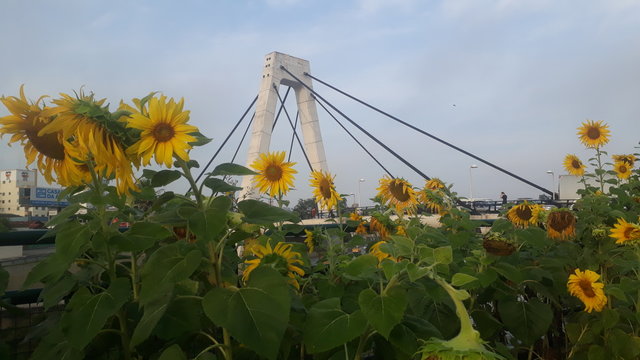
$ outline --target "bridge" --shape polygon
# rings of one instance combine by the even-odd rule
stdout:
[[[400,125],[410,134],[424,137],[442,144],[515,179],[548,195],[552,199],[558,198],[556,193],[471,152],[440,138],[369,103],[310,73],[309,61],[276,52],[265,55],[265,62],[259,91],[197,177],[196,182],[204,176],[207,170],[237,131],[243,124],[244,130],[236,147],[231,162],[235,162],[250,130],[247,158],[246,163],[248,167],[261,153],[268,152],[272,133],[281,117],[285,118],[291,130],[291,138],[288,154],[290,159],[295,143],[301,151],[309,170],[327,170],[327,165],[317,111],[319,107],[328,118],[332,119],[361,150],[366,156],[391,178],[395,177],[374,153],[384,151],[425,180],[432,179],[427,173],[410,162],[400,153],[364,127],[362,123],[349,116],[327,99],[327,93],[338,94],[345,97],[368,110],[378,114],[389,120],[391,125]],[[252,188],[251,179],[247,176],[242,181],[243,190],[239,196],[257,198]],[[297,107],[296,112],[292,112],[284,105],[292,90],[295,94]],[[380,149],[369,149],[363,144],[362,139],[373,141]],[[314,84],[322,84],[324,94],[314,88]],[[282,87],[286,88],[283,96],[280,92]],[[355,131],[349,130],[346,124],[350,125]]]

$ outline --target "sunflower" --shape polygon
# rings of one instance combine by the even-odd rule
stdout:
[[[616,162],[613,166],[617,177],[621,179],[628,179],[631,175],[632,171],[632,168],[628,163],[623,161],[618,161],[620,162]]]
[[[304,276],[305,272],[298,265],[303,264],[300,253],[291,250],[293,244],[288,244],[281,242],[277,243],[273,249],[268,241],[266,246],[256,244],[252,246],[251,253],[258,258],[244,261],[248,266],[244,269],[243,278],[245,282],[249,279],[251,272],[259,266],[270,266],[290,278],[289,282],[299,290],[299,285],[295,275]]]
[[[527,227],[530,225],[535,225],[538,221],[540,211],[540,207],[535,204],[530,204],[526,201],[522,203],[514,206],[507,212],[507,216],[510,221],[517,226],[523,227]]]
[[[579,298],[585,304],[585,311],[590,312],[593,310],[600,312],[607,303],[607,297],[605,296],[603,288],[605,284],[596,282],[600,277],[600,275],[590,270],[585,270],[583,273],[580,269],[576,269],[574,274],[570,275],[567,283],[567,287],[570,294]]]
[[[633,167],[636,160],[636,159],[635,155],[631,154],[626,154],[622,155],[612,155],[612,159],[616,162],[623,162],[627,163],[630,167]]]
[[[435,189],[430,189],[427,184],[424,189],[418,193],[420,203],[427,207],[432,213],[439,214],[443,214],[445,206],[444,198],[444,194],[441,190]]]
[[[338,202],[342,199],[335,189],[334,180],[335,176],[332,177],[328,172],[324,172],[321,170],[316,171],[312,171],[310,183],[313,189],[313,193],[316,201],[323,209],[330,210],[337,207]]]
[[[381,250],[380,247],[383,244],[387,244],[387,242],[385,241],[379,241],[370,247],[370,253],[378,258],[379,262],[383,261],[385,259],[389,259],[393,261],[397,261],[397,259],[389,254]]]
[[[486,252],[496,256],[507,256],[512,254],[517,250],[516,243],[503,235],[502,233],[490,231],[483,237],[483,241],[482,245]]]
[[[577,156],[572,154],[567,154],[564,161],[564,166],[570,175],[582,176],[585,174],[585,170],[586,166],[582,162]]]
[[[406,230],[404,226],[400,225],[398,225],[396,231],[396,235],[405,236],[407,236]]]
[[[401,213],[407,210],[407,212],[411,213],[415,212],[415,208],[417,203],[415,192],[410,183],[404,179],[398,178],[390,178],[386,176],[379,180],[378,195],[386,205],[395,207],[396,212]]]
[[[75,98],[65,94],[61,94],[61,98],[52,101],[58,106],[46,110],[42,113],[55,118],[39,131],[39,135],[62,133],[65,139],[73,139],[74,146],[78,147],[78,153],[82,154],[80,160],[84,163],[92,160],[92,165],[97,173],[105,178],[115,178],[117,189],[120,194],[138,190],[133,173],[131,159],[126,155],[124,140],[115,131],[116,127],[122,131],[123,125],[117,120],[113,120],[107,106],[103,106],[105,99],[95,100],[93,94],[87,95],[81,91]]]
[[[547,233],[550,238],[565,240],[575,235],[576,218],[570,210],[566,209],[558,209],[550,212],[547,217],[546,224]]]
[[[580,141],[587,147],[592,148],[598,148],[608,143],[609,139],[610,130],[608,129],[608,125],[604,124],[601,120],[596,121],[588,120],[582,124],[582,126],[578,128],[578,133]]]
[[[44,113],[47,108],[42,108],[39,104],[43,97],[39,98],[36,102],[29,102],[24,93],[24,86],[20,86],[20,97],[2,97],[0,100],[12,114],[0,118],[0,136],[7,134],[12,134],[9,144],[19,141],[23,148],[28,166],[37,160],[38,169],[48,183],[55,181],[64,186],[77,185],[84,178],[78,164],[69,157],[67,150],[71,148],[71,144],[64,140],[62,133],[40,134],[41,130],[51,122],[52,118]]]
[[[629,242],[635,242],[640,240],[640,225],[632,223],[628,223],[624,218],[618,218],[617,222],[614,226],[614,228],[610,230],[611,234],[609,236],[616,239],[616,244],[623,244]]]
[[[260,192],[267,194],[272,197],[286,194],[293,186],[294,174],[298,172],[293,168],[294,162],[285,162],[285,152],[273,152],[265,154],[263,152],[250,166],[259,173],[252,178],[258,187]]]
[[[437,178],[433,178],[425,182],[425,188],[432,190],[438,190],[444,188],[445,186],[444,182]]]
[[[315,232],[311,231],[305,229],[304,231],[306,236],[304,241],[310,251],[307,252],[312,253],[317,246],[318,244],[318,237],[313,233]]]
[[[371,217],[369,224],[370,231],[373,232],[377,232],[379,236],[381,239],[385,239],[389,237],[389,231],[387,227],[380,221],[376,218],[375,217]]]
[[[364,222],[362,216],[356,213],[351,213],[349,217],[351,221],[357,221],[359,222],[357,227],[355,231],[357,234],[366,235],[368,232]]]
[[[134,112],[128,121],[127,127],[141,130],[140,139],[127,150],[129,154],[134,154],[142,159],[143,165],[148,165],[154,156],[157,164],[163,164],[168,168],[172,167],[174,156],[185,161],[190,160],[187,151],[191,149],[190,142],[195,142],[196,138],[190,134],[198,132],[198,128],[187,124],[189,117],[189,111],[183,111],[184,99],[176,103],[173,98],[167,100],[166,96],[152,97],[149,101],[147,111]]]

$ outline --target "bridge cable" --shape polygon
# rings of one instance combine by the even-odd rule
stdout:
[[[248,107],[243,114],[240,119],[236,124],[220,146],[206,165],[202,170],[198,176],[195,180],[196,184],[216,157],[240,124],[244,119],[247,114],[251,108],[256,102],[258,98],[258,94],[256,96]]]
[[[335,111],[360,130],[377,143],[403,163],[420,175],[426,180],[430,180],[431,178],[418,169],[379,140],[359,125],[329,102],[311,88],[304,83],[282,65],[279,67],[306,88],[314,95],[319,99],[323,101]]]
[[[375,156],[370,153],[362,143],[358,141],[352,133],[333,115],[325,106],[322,102],[313,95],[312,96],[321,107],[335,120],[338,124],[356,143],[375,161],[391,178],[395,178],[377,159]]]
[[[286,108],[286,107],[283,107],[286,116],[292,129],[293,129],[293,133],[301,149],[307,163],[311,171],[313,171],[313,168],[308,157],[303,145],[296,132],[292,121]],[[278,98],[283,106],[284,106],[284,103],[278,91],[278,87],[274,84],[274,88],[278,97]]]
[[[292,136],[289,149],[287,162],[290,162],[293,148],[294,142],[294,137],[292,134]],[[299,111],[297,111],[294,123],[294,132],[297,132],[297,127],[299,119]]]
[[[305,72],[304,74],[314,80],[356,101],[365,106],[398,122],[412,129],[437,141],[467,155],[496,169],[521,181],[535,188],[553,196],[554,192],[533,183],[513,173],[494,164],[475,155],[456,146],[414,126],[371,105],[337,88]]]
[[[271,129],[272,133],[277,123],[281,113],[284,107],[284,102],[286,102],[288,96],[290,91],[291,87],[287,87],[287,90],[285,94],[284,99],[282,102],[274,121]]]
[[[242,137],[237,147],[231,160],[231,162],[232,164],[235,160],[238,153],[251,126],[255,117],[255,111],[251,118],[246,127]]]

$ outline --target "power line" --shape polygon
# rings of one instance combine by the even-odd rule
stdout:
[[[274,88],[279,99],[282,105],[282,107],[291,127],[293,130],[293,134],[297,141],[301,149],[307,163],[311,171],[313,171],[312,165],[311,164],[309,160],[303,145],[297,134],[297,133],[286,108],[284,105],[283,99],[281,98],[276,85],[274,83]]]

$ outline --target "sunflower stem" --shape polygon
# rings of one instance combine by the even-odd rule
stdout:
[[[183,175],[188,181],[194,194],[197,203],[199,208],[202,208],[203,203],[202,198],[202,194],[194,179],[188,166],[186,161],[176,156],[176,161],[180,166],[183,171]]]
[[[598,176],[600,187],[600,191],[604,193],[604,183],[603,170],[601,158],[601,152],[599,147],[596,147],[596,156],[597,160],[598,168],[601,171],[598,171]]]

